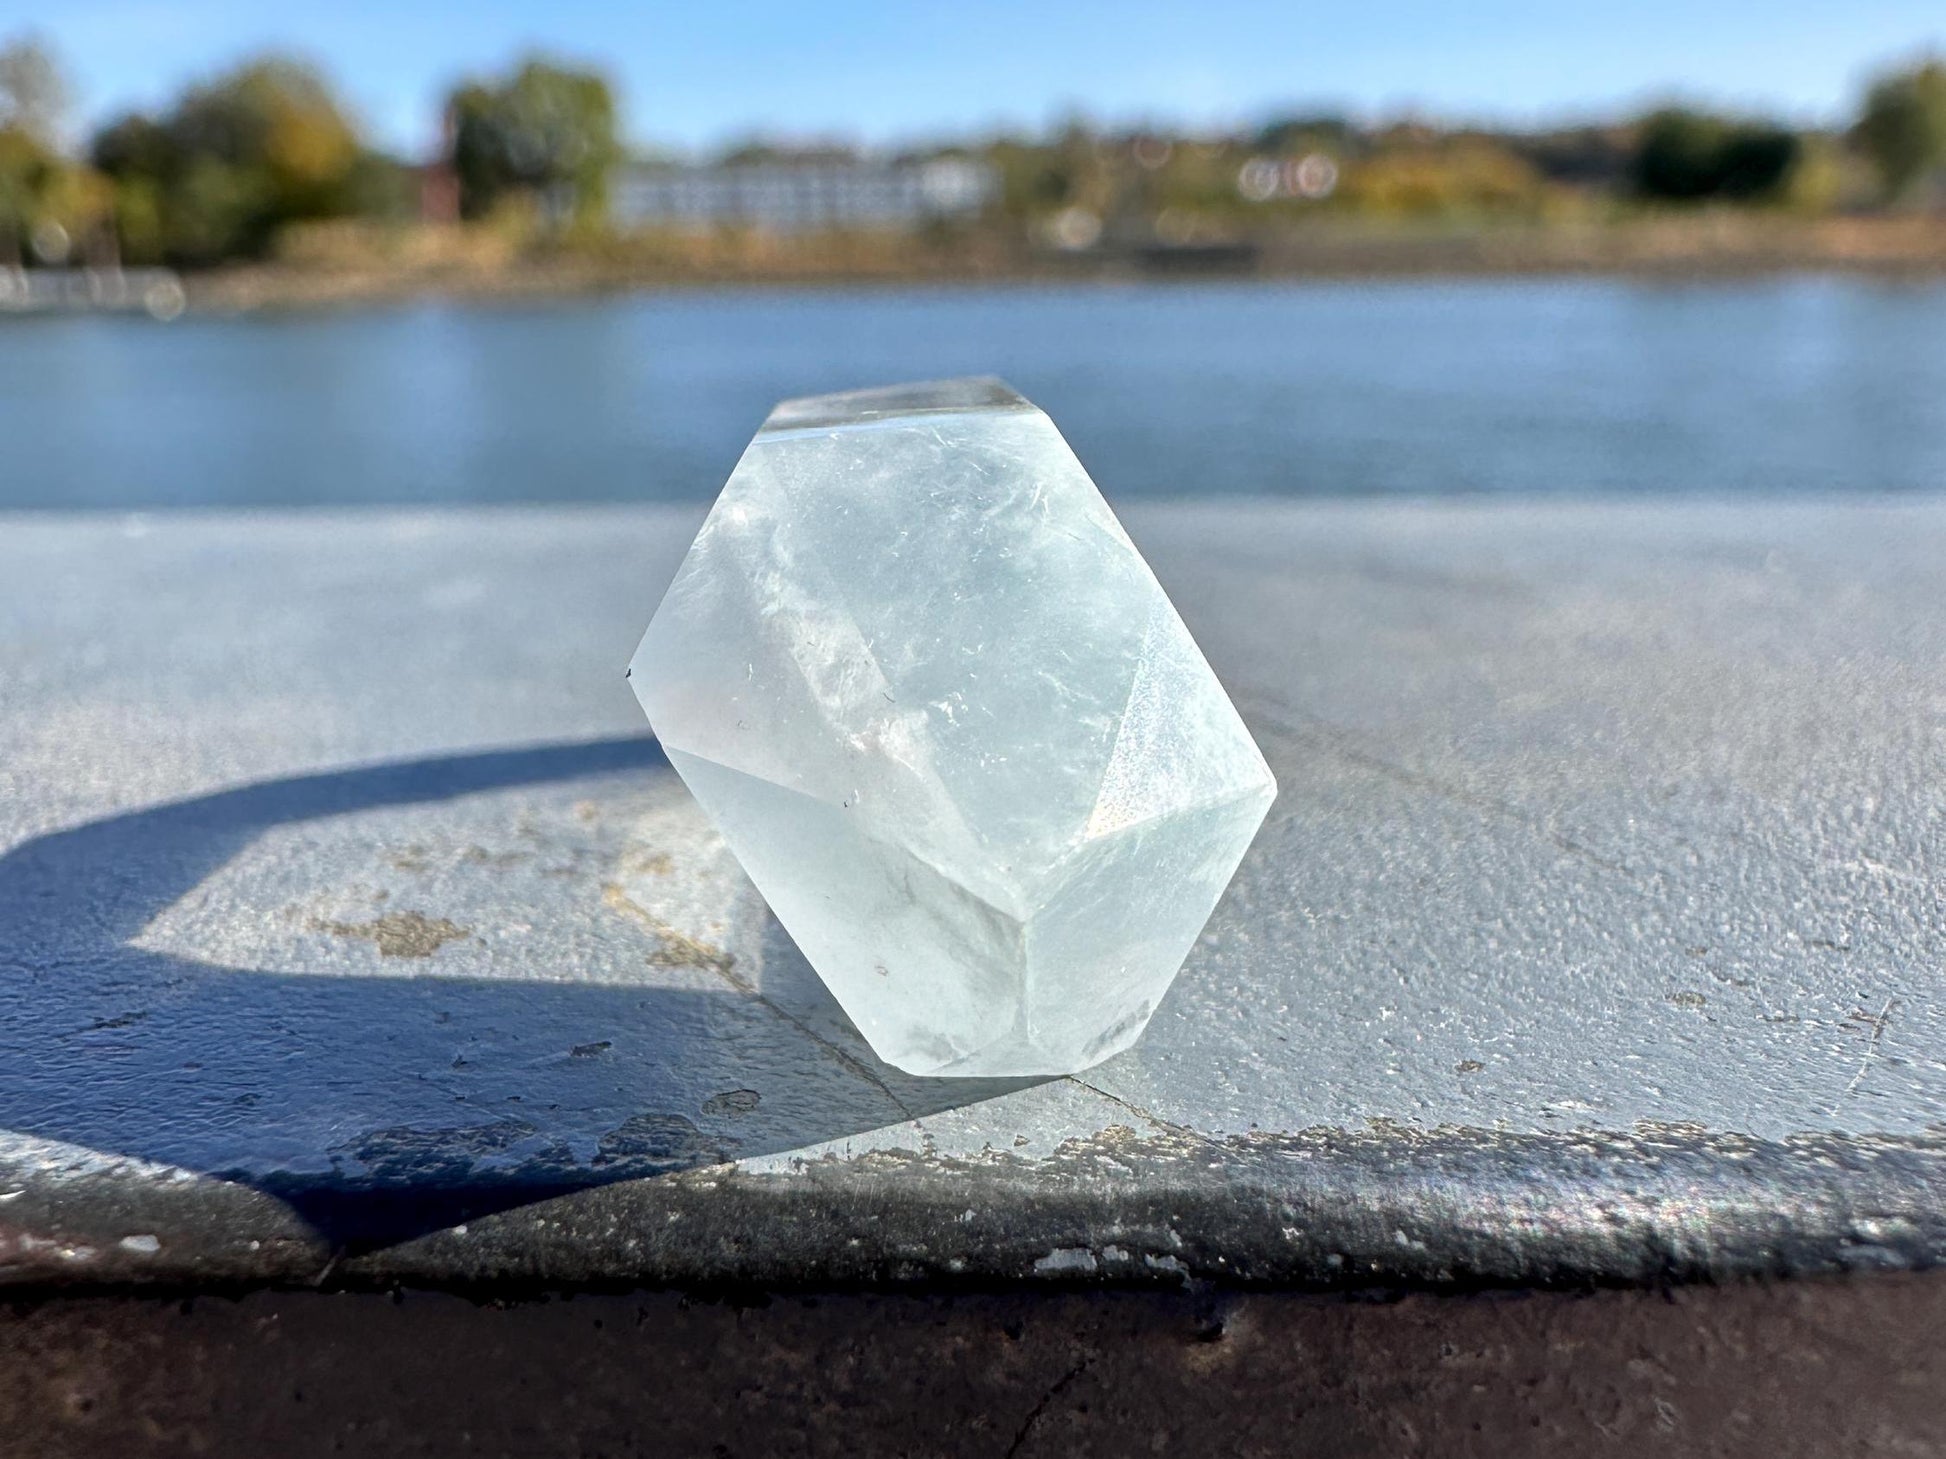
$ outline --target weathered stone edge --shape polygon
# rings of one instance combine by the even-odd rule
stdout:
[[[718,1165],[573,1190],[481,1184],[456,1193],[317,1186],[278,1194],[234,1181],[129,1170],[7,1181],[0,1207],[0,1285],[357,1286],[844,1286],[952,1282],[1209,1281],[1303,1288],[1636,1285],[1935,1266],[1946,1258],[1946,1137],[1854,1137],[1811,1133],[1772,1142],[1678,1127],[1536,1135],[1384,1126],[1368,1132],[1318,1131],[1217,1141],[1115,1128],[1034,1161],[996,1152],[968,1159],[893,1151],[758,1174]],[[380,1245],[324,1237],[299,1212],[328,1199],[337,1212],[454,1199],[465,1220]]]

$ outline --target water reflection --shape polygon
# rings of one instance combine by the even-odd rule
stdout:
[[[1922,490],[1946,485],[1946,287],[1823,277],[1705,284],[1565,280],[806,292],[762,290],[491,307],[442,306],[228,319],[190,316],[165,329],[134,318],[10,320],[0,332],[0,507],[706,499],[720,484],[752,429],[777,397],[906,379],[998,371],[1050,409],[1111,495],[1638,492],[1719,494]]]

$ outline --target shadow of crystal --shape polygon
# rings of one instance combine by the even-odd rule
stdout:
[[[0,968],[8,1013],[0,1029],[0,1130],[236,1180],[279,1195],[334,1245],[358,1251],[578,1188],[821,1144],[999,1094],[1035,1081],[919,1080],[878,1062],[702,822],[652,739],[631,738],[443,756],[262,782],[49,833],[0,856]]]

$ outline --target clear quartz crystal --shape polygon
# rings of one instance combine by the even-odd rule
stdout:
[[[807,958],[881,1058],[913,1074],[1000,1076],[1077,1071],[1125,1049],[1139,1036],[1225,888],[1276,792],[1265,761],[1164,592],[1049,417],[996,379],[969,379],[784,401],[756,434],[702,527],[631,663],[631,681],[670,759]]]

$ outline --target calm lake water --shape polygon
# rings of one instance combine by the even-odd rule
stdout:
[[[517,306],[427,306],[175,322],[77,317],[0,321],[0,506],[146,508],[184,505],[703,499],[714,493],[772,401],[787,395],[965,373],[1001,373],[1051,411],[1111,497],[1169,494],[1590,493],[1726,494],[1934,490],[1946,485],[1946,287],[1824,277],[1724,283],[1558,280],[672,294]]]

